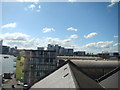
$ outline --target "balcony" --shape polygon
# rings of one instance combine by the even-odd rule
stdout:
[[[26,64],[31,64],[34,65],[32,64],[39,65],[55,65],[57,63],[55,62],[32,62],[28,61],[30,62],[26,62]]]
[[[24,57],[35,58],[56,58],[56,56],[44,55],[27,55]]]

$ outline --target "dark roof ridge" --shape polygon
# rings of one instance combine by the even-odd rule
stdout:
[[[114,69],[106,74],[100,77],[97,81],[100,82],[104,80],[110,76],[111,76],[120,70],[120,66],[118,66],[118,67]]]
[[[89,88],[95,88],[95,89],[97,88],[97,89],[104,90],[104,88],[98,83],[82,70],[81,70],[81,68],[78,67],[77,65],[76,65],[72,62],[71,61],[68,61],[71,71],[73,75],[77,85],[77,88],[83,88],[83,89],[87,89],[88,88],[89,89]],[[89,81],[87,81],[89,85],[88,86],[87,85],[85,85],[86,83],[84,83],[84,80],[89,80]],[[79,75],[82,75],[82,77],[79,76]],[[83,77],[84,79],[82,79]],[[81,80],[83,81],[81,82]],[[85,79],[85,78],[87,78]],[[81,73],[81,74],[80,74]],[[80,78],[81,78],[81,79]],[[83,83],[82,83],[83,82]]]
[[[97,80],[95,80],[92,78],[91,78],[89,74],[88,74],[79,67],[72,62],[73,61],[68,60],[67,62],[71,64],[78,70],[84,74],[88,77],[94,80],[95,81]]]

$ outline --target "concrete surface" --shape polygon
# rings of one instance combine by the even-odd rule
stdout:
[[[17,82],[15,78],[9,80],[3,84],[3,88],[5,88],[5,90],[8,89],[12,89],[12,85],[15,85],[15,88],[17,88],[17,90],[23,90],[23,86],[21,85],[17,85]]]
[[[76,90],[77,88],[81,89],[82,88],[101,88],[99,89],[104,90],[99,84],[89,77],[84,73],[80,70],[79,70],[77,66],[70,61],[69,61],[67,62],[66,63],[66,64],[59,68],[55,71],[44,78],[40,81],[33,85],[30,90],[34,90],[34,88],[39,88],[37,89],[46,88],[68,88],[66,89],[74,88]]]
[[[75,88],[76,87],[74,82],[70,71],[69,66],[67,63],[66,65],[65,65],[58,70],[54,72],[42,80],[35,84],[31,87],[32,89],[33,90],[33,88]]]
[[[120,86],[120,84],[118,80],[119,80],[120,76],[119,77],[120,73],[119,75],[120,71],[117,72],[104,80],[100,82],[100,85],[104,87],[105,88],[119,88],[120,89],[118,86]]]
[[[114,68],[118,67],[119,63],[116,59],[116,61],[103,61],[105,60],[101,61],[89,60],[70,60],[79,67],[84,68]]]

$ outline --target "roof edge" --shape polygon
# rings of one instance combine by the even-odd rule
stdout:
[[[97,78],[97,82],[100,82],[111,76],[117,72],[120,71],[120,66],[118,66],[118,67],[109,72],[98,79]]]

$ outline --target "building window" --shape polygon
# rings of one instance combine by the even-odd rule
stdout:
[[[24,63],[20,62],[20,66],[23,66],[23,64]]]
[[[49,62],[49,59],[44,59],[44,62]]]
[[[22,70],[22,74],[23,73],[26,71]]]
[[[20,60],[22,58],[19,56],[18,55],[17,60]]]
[[[68,72],[65,76],[64,74],[64,77],[68,76],[69,74]]]
[[[50,59],[50,62],[53,62],[53,59]]]
[[[66,68],[68,67],[64,68],[64,70],[68,69]]]

